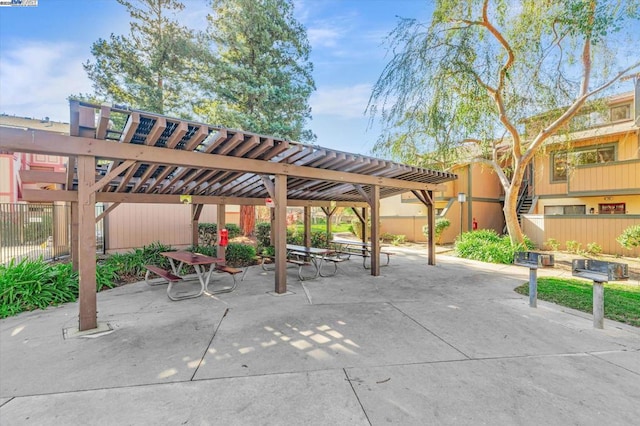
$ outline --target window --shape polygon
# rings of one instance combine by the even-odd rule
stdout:
[[[607,145],[598,147],[586,148],[569,152],[565,151],[560,151],[552,153],[552,182],[563,182],[567,180],[567,173],[570,168],[578,166],[593,164],[605,163],[615,161],[616,157],[616,145]]]
[[[599,214],[626,214],[626,203],[608,203],[606,204],[598,204],[598,210]]]
[[[631,117],[631,104],[624,104],[626,105],[621,105],[610,108],[610,118],[612,122],[630,119]]]
[[[567,205],[563,206],[544,206],[544,215],[581,215],[586,214],[586,205]]]

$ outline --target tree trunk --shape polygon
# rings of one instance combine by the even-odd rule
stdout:
[[[518,197],[522,184],[523,172],[519,169],[523,169],[522,165],[518,165],[514,171],[511,184],[509,187],[505,187],[505,201],[503,210],[506,224],[512,245],[515,245],[524,242],[524,235],[521,227],[518,221],[517,208]]]
[[[255,212],[255,206],[250,205],[248,206],[242,205],[240,211],[240,223],[239,225],[243,236],[249,237],[254,235],[256,215]]]

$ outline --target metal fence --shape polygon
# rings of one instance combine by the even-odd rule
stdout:
[[[71,228],[71,210],[69,205],[61,204],[22,204],[0,203],[0,264],[9,263],[13,258],[17,262],[25,258],[36,259],[40,257],[46,260],[58,259],[70,254]],[[101,219],[96,225],[97,249],[99,253],[104,253],[104,227]],[[103,205],[96,205],[96,216],[103,211]]]

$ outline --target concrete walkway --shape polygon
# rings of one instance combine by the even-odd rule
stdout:
[[[490,265],[438,255],[438,266],[427,266],[424,254],[400,249],[379,277],[371,277],[358,259],[341,263],[337,276],[300,283],[294,269],[289,269],[289,296],[272,296],[274,274],[253,266],[235,292],[175,302],[168,301],[164,286],[149,287],[143,282],[99,293],[98,298],[99,320],[108,332],[81,337],[76,334],[78,307],[74,304],[28,313],[0,321],[0,424],[74,425],[103,424],[295,425],[528,424],[631,425],[640,423],[640,329],[605,320],[605,330],[592,329],[592,316],[540,301],[536,310],[529,307],[527,298],[512,291],[529,277],[527,268]],[[220,286],[231,283],[229,275],[215,275]],[[562,273],[541,270],[540,275]]]

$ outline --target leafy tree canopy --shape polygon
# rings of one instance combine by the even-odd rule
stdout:
[[[111,34],[108,40],[100,39],[93,44],[91,50],[94,60],[85,62],[84,67],[93,84],[96,97],[118,103],[123,103],[132,107],[162,114],[171,114],[187,117],[191,115],[190,101],[195,93],[194,84],[197,74],[194,59],[201,58],[204,53],[193,31],[179,24],[174,15],[185,8],[178,0],[116,0],[125,7],[131,17],[130,32],[127,36]]]
[[[213,0],[208,33],[217,53],[210,58],[208,82],[206,89],[211,99],[202,103],[197,111],[211,122],[220,123],[226,126],[296,140],[312,141],[316,137],[308,130],[304,130],[305,122],[312,116],[308,99],[315,87],[312,75],[312,65],[309,61],[310,47],[304,27],[296,21],[293,15],[293,4],[291,0]]]
[[[471,143],[475,145],[476,161],[486,162],[496,171],[505,190],[505,219],[513,243],[523,242],[523,235],[517,220],[516,202],[526,167],[549,137],[562,131],[588,100],[604,94],[623,76],[640,68],[639,44],[640,0],[607,0],[437,0],[431,22],[425,24],[413,19],[402,19],[388,38],[392,58],[374,87],[368,109],[373,118],[380,118],[386,127],[374,150],[414,164],[446,167],[459,160],[460,146]],[[537,123],[533,130],[524,124],[535,115]]]

